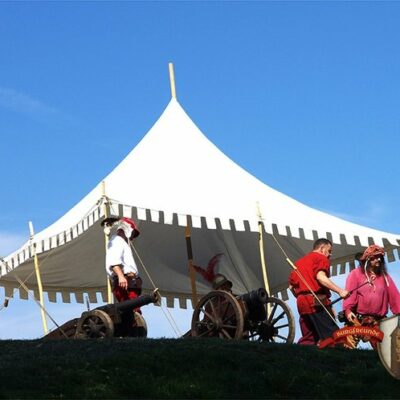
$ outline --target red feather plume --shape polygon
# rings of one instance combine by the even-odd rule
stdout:
[[[224,253],[219,253],[214,256],[210,259],[208,263],[207,268],[203,268],[199,266],[193,265],[193,266],[196,271],[196,272],[200,273],[205,280],[211,283],[214,279],[216,274],[215,274],[214,270],[220,259],[223,254]]]

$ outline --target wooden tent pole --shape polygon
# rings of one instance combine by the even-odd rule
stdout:
[[[39,300],[41,311],[41,315],[44,333],[46,336],[48,333],[48,328],[45,309],[44,303],[43,290],[40,272],[39,266],[39,262],[36,250],[36,244],[34,241],[34,230],[33,225],[31,221],[29,221],[30,238],[30,242],[33,256],[34,260],[34,265],[37,282],[39,295]]]
[[[108,210],[106,202],[107,197],[106,196],[105,185],[105,181],[102,181],[102,195],[103,203],[102,201],[103,206],[103,210],[105,218],[108,218],[109,216]],[[107,279],[107,303],[111,305],[114,301],[112,293],[110,280],[108,276],[107,275],[106,281]],[[108,243],[109,239],[107,235],[104,233],[105,252],[106,250],[107,252]]]
[[[170,78],[171,94],[172,98],[176,99],[176,92],[175,83],[174,70],[173,63],[169,63],[169,74]]]
[[[195,270],[193,266],[193,256],[191,240],[191,235],[189,223],[189,218],[187,215],[187,221],[185,231],[186,242],[188,261],[188,270],[191,284],[192,298],[192,304],[193,308],[195,308],[198,302],[197,289],[195,275]]]
[[[264,242],[263,234],[264,230],[264,225],[262,221],[262,216],[259,204],[257,201],[257,214],[258,218],[259,236],[259,245],[260,257],[262,269],[264,284],[266,290],[269,296],[271,295],[270,290],[267,272],[266,261],[265,263]]]

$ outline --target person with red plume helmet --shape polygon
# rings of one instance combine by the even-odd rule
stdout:
[[[130,241],[137,237],[140,233],[133,220],[126,218],[116,218],[112,217],[105,219],[102,223],[105,232],[108,236],[113,228],[115,233],[109,239],[106,252],[106,271],[112,283],[112,287],[113,293],[118,302],[120,302],[138,297],[141,293],[142,280],[139,276],[138,269],[134,260],[130,246]]]
[[[381,319],[385,317],[389,309],[395,314],[400,314],[400,294],[393,280],[386,271],[385,260],[384,258],[385,252],[384,248],[376,245],[372,245],[367,248],[359,259],[360,265],[355,269],[351,271],[346,280],[346,289],[351,292],[350,296],[344,300],[343,309],[346,318],[352,325],[374,325]]]

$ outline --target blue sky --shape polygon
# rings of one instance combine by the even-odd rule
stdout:
[[[32,220],[36,231],[43,229],[70,209],[122,160],[152,126],[170,100],[168,62],[174,62],[178,100],[201,130],[227,155],[266,184],[310,206],[367,226],[395,233],[400,233],[398,210],[400,190],[396,177],[400,170],[397,157],[400,141],[400,57],[398,49],[400,44],[400,2],[228,2],[0,2],[0,140],[1,146],[0,255],[8,254],[28,238],[28,221]],[[0,337],[36,337],[42,335],[39,311],[32,301],[11,300],[9,308],[0,312]],[[85,307],[58,304],[49,308],[60,324]],[[188,326],[189,317],[176,311],[183,332]],[[153,329],[152,335],[173,335],[172,330]],[[389,271],[394,273],[399,264],[389,264]],[[28,321],[29,330],[22,332],[21,324]]]

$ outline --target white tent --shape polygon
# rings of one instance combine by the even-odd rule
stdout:
[[[400,236],[351,223],[311,208],[269,187],[245,171],[226,156],[204,136],[173,97],[160,118],[134,149],[104,180],[104,197],[102,181],[84,198],[55,223],[35,235],[34,241],[38,255],[43,288],[51,301],[56,301],[56,293],[61,293],[63,302],[70,302],[70,294],[74,293],[78,302],[82,302],[84,293],[88,294],[91,302],[96,302],[96,293],[101,292],[106,301],[106,279],[104,265],[104,236],[100,223],[107,209],[109,214],[133,217],[137,222],[142,233],[135,241],[137,252],[155,284],[171,305],[176,297],[183,308],[191,295],[185,235],[185,228],[188,221],[191,228],[194,264],[204,267],[215,254],[224,253],[216,271],[227,275],[234,285],[235,292],[242,293],[264,285],[259,243],[260,214],[263,219],[263,247],[270,290],[275,295],[279,293],[286,299],[287,279],[290,269],[281,250],[272,236],[276,238],[292,261],[310,250],[313,241],[318,237],[327,237],[335,243],[332,264],[333,276],[354,267],[354,254],[374,242],[385,247],[389,261],[395,261],[394,249],[400,248]],[[17,251],[6,257],[7,268],[2,265],[0,284],[5,287],[6,295],[19,286],[18,280],[24,281],[29,288],[37,292],[38,288],[34,270],[32,245],[28,242]],[[207,283],[198,275],[197,288],[200,294],[209,291]],[[139,263],[146,291],[153,288],[148,277]],[[21,297],[27,296],[21,289]]]

